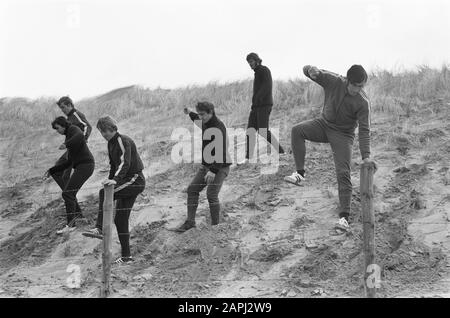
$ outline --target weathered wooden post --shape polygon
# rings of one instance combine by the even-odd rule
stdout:
[[[370,162],[361,164],[360,183],[361,204],[363,227],[363,248],[365,261],[364,272],[364,282],[366,298],[375,298],[376,290],[379,286],[380,280],[380,273],[379,268],[375,263],[375,222],[373,202],[374,195],[373,182],[373,178],[376,168],[375,163]]]
[[[112,239],[112,233],[113,211],[113,205],[114,185],[105,185],[104,187],[105,195],[103,205],[103,245],[102,262],[103,268],[102,285],[100,295],[103,298],[109,297],[110,292],[111,265],[112,251],[111,253]]]

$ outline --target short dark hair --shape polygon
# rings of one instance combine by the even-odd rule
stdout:
[[[214,114],[214,105],[212,103],[204,101],[205,102],[198,102],[196,106],[196,110],[199,111],[204,111],[209,114]]]
[[[258,55],[257,53],[251,52],[253,53],[249,53],[246,58],[247,61],[251,60],[255,60],[256,62],[260,64],[262,61],[262,60]]]
[[[116,122],[113,118],[109,116],[105,116],[100,118],[99,119],[96,126],[100,131],[104,131],[108,130],[113,131],[118,131],[117,123]]]
[[[366,81],[368,77],[368,76],[364,68],[360,65],[353,65],[348,69],[347,74],[347,78],[350,82],[351,83],[361,83]]]
[[[73,103],[70,97],[68,96],[64,96],[62,97],[57,101],[57,105],[59,106],[63,105],[67,105],[73,107],[74,107]]]
[[[65,117],[61,116],[59,116],[54,119],[51,124],[53,129],[56,129],[56,124],[67,129],[71,124]]]

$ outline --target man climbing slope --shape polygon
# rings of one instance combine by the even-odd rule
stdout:
[[[72,125],[74,125],[80,128],[84,136],[86,142],[87,142],[92,130],[92,128],[85,116],[85,115],[76,109],[75,108],[71,98],[67,96],[63,96],[56,103],[60,109],[67,117],[67,121]],[[64,165],[67,167],[63,170],[52,173],[52,177],[61,189],[64,190],[70,178],[73,169],[72,165],[68,165],[64,164],[68,161],[68,152],[66,151],[57,161],[55,164],[57,166]],[[80,208],[78,202],[76,202],[76,208],[77,218],[82,218],[82,213]]]
[[[306,65],[303,69],[304,74],[309,78],[324,88],[325,98],[321,117],[300,123],[292,128],[291,143],[296,167],[296,171],[283,179],[288,182],[297,185],[301,184],[305,179],[305,140],[322,143],[329,143],[333,154],[338,185],[339,201],[339,218],[336,228],[348,231],[352,191],[350,168],[352,153],[352,147],[355,135],[355,129],[359,125],[359,143],[361,155],[364,162],[370,162],[370,102],[363,88],[367,82],[368,76],[362,65],[354,65],[349,68],[345,77],[325,70],[321,70],[314,66]]]
[[[99,119],[97,123],[97,127],[101,134],[107,142],[108,153],[110,162],[110,172],[108,178],[102,184],[114,185],[114,189],[113,200],[117,200],[116,209],[116,213],[114,219],[121,247],[121,256],[114,262],[117,264],[133,262],[133,257],[131,256],[130,245],[129,220],[131,211],[138,195],[145,190],[145,178],[143,174],[144,167],[136,146],[133,140],[129,137],[118,132],[118,127],[116,121],[108,115]],[[89,231],[82,233],[84,236],[103,239],[103,205],[105,196],[104,189],[99,190],[99,205],[97,221],[95,227]]]

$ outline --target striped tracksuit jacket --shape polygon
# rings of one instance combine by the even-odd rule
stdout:
[[[70,226],[74,225],[74,219],[83,217],[76,196],[80,189],[93,173],[95,167],[94,158],[89,149],[86,143],[85,137],[79,127],[75,125],[70,125],[65,131],[66,138],[64,143],[66,147],[68,155],[67,159],[49,169],[49,173],[57,180],[56,176],[58,172],[73,168],[73,173],[69,174],[69,178],[62,188],[62,196],[65,202],[67,218],[67,224]]]
[[[72,171],[72,165],[66,165],[68,158],[68,152],[66,151],[57,161],[54,166],[59,166],[63,165],[68,166],[63,170],[54,172],[51,175],[60,188],[64,190],[70,178]],[[67,119],[71,124],[76,126],[80,128],[84,136],[86,141],[87,141],[91,133],[92,129],[90,124],[83,113],[78,110],[73,108],[71,112],[67,115]],[[81,215],[81,210],[77,202],[76,204],[76,210],[77,214]]]
[[[116,209],[116,215],[114,219],[122,249],[122,257],[130,256],[129,237],[129,216],[137,196],[145,189],[145,179],[142,171],[144,167],[134,142],[130,137],[116,133],[114,137],[108,141],[108,150],[110,165],[109,179],[116,181],[114,192],[114,200],[117,200]],[[99,210],[96,227],[102,230],[104,191],[102,188],[99,193]]]
[[[67,115],[67,119],[71,124],[76,126],[80,128],[84,136],[86,141],[87,141],[91,133],[92,129],[84,114],[74,108],[73,108],[71,112]],[[70,166],[64,170],[59,172],[55,175],[58,180],[55,180],[62,190],[67,182],[67,181],[70,176],[71,170],[72,169]],[[58,160],[55,164],[57,166],[64,164],[68,158],[68,154],[66,151]]]
[[[70,123],[79,127],[82,131],[84,135],[86,140],[88,140],[92,130],[92,126],[90,124],[87,120],[84,114],[74,108],[73,108],[71,112],[67,115],[67,119]]]

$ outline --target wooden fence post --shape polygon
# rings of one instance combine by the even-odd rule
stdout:
[[[375,263],[375,222],[373,202],[374,195],[373,184],[373,176],[376,169],[373,162],[361,164],[360,183],[361,207],[362,211],[363,231],[363,248],[365,261],[364,272],[364,280],[365,294],[366,298],[375,298],[376,292],[379,282],[379,274],[380,276],[379,268]]]
[[[113,205],[114,185],[105,185],[104,188],[105,193],[103,205],[103,243],[102,264],[103,270],[102,283],[100,295],[103,298],[107,298],[110,294],[111,262],[112,254],[111,250],[112,240],[112,232],[113,210]]]

